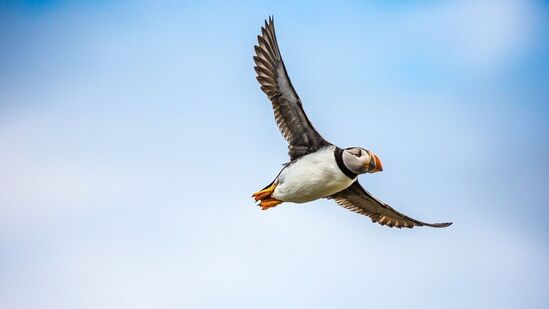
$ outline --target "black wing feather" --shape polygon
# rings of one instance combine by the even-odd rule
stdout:
[[[292,161],[304,155],[314,152],[320,148],[330,145],[316,130],[309,120],[303,109],[301,101],[296,92],[289,78],[283,61],[281,56],[276,37],[273,18],[271,17],[265,22],[265,26],[261,28],[261,35],[258,36],[258,45],[254,46],[256,56],[253,57],[255,64],[254,68],[257,74],[257,79],[261,86],[261,90],[266,93],[272,103],[276,122],[283,136],[289,144],[289,154]]]
[[[336,203],[343,207],[360,214],[365,215],[371,218],[372,222],[392,227],[403,228],[401,227],[412,228],[415,226],[426,226],[439,228],[446,227],[452,224],[451,222],[445,223],[427,223],[414,219],[399,212],[373,196],[360,185],[358,181],[355,181],[351,186],[344,190],[328,197],[330,199],[334,199]]]

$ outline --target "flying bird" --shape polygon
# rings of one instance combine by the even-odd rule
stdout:
[[[410,228],[415,226],[446,227],[453,223],[426,223],[404,215],[372,195],[361,186],[357,179],[360,174],[381,172],[383,168],[382,163],[378,156],[371,151],[360,147],[341,148],[325,140],[312,125],[303,108],[302,103],[289,78],[277,42],[273,18],[269,17],[257,38],[259,43],[255,47],[254,66],[261,89],[271,101],[277,126],[288,143],[290,162],[286,164],[272,183],[252,195],[262,209],[266,210],[285,202],[303,203],[323,198],[332,199],[341,206],[357,213],[370,217],[372,222],[391,227]]]

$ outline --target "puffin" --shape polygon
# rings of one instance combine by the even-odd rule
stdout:
[[[302,103],[290,80],[280,52],[275,33],[274,19],[271,15],[261,28],[261,34],[257,36],[258,45],[254,45],[255,54],[253,58],[255,65],[256,78],[260,85],[260,89],[265,93],[271,102],[277,126],[288,144],[290,161],[286,163],[273,181],[261,190],[253,193],[252,197],[263,211],[285,202],[304,203],[324,198],[331,199],[341,206],[352,211],[369,217],[372,222],[385,226],[400,228],[412,228],[416,226],[425,226],[439,228],[450,226],[452,222],[440,223],[426,223],[400,213],[365,190],[358,181],[358,175],[383,171],[381,159],[372,151],[359,147],[340,148],[324,139],[314,127],[304,111]]]

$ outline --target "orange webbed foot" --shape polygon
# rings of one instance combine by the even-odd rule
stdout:
[[[252,197],[256,200],[254,201],[259,201],[259,206],[260,206],[262,210],[266,210],[270,208],[274,207],[282,203],[283,201],[278,200],[274,198],[272,198],[272,195],[277,185],[276,182],[272,182],[274,183],[272,184],[266,188],[253,194]]]
[[[274,198],[271,198],[267,199],[261,200],[259,205],[263,211],[274,207],[282,203],[284,203],[283,202]]]

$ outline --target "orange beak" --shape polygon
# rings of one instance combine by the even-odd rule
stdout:
[[[382,163],[378,156],[377,155],[372,153],[372,155],[374,159],[375,166],[373,171],[372,173],[383,171],[383,168]]]

